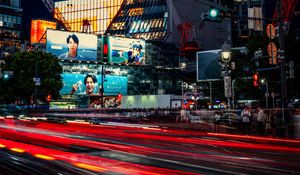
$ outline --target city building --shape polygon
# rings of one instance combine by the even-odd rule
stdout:
[[[182,87],[183,81],[196,82],[196,51],[214,49],[219,49],[225,41],[231,44],[231,32],[230,19],[226,18],[219,22],[204,21],[203,17],[212,7],[223,8],[217,1],[198,0],[176,1],[172,0],[129,0],[125,1],[119,0],[108,0],[104,1],[96,0],[60,0],[58,1],[46,0],[38,3],[44,3],[43,12],[48,14],[52,14],[58,25],[58,30],[62,26],[63,30],[77,34],[82,33],[86,33],[92,35],[97,35],[98,40],[97,44],[97,48],[92,47],[94,55],[94,49],[98,50],[96,56],[86,60],[74,62],[67,60],[61,62],[64,68],[65,78],[69,76],[77,77],[82,87],[83,75],[87,75],[87,70],[96,75],[98,82],[97,86],[100,90],[104,85],[104,93],[108,83],[102,76],[106,76],[120,80],[125,77],[114,76],[109,74],[103,74],[102,68],[111,72],[116,72],[121,71],[123,76],[126,74],[127,87],[127,95],[171,94],[178,94],[182,95]],[[144,65],[123,64],[122,62],[114,62],[104,57],[105,51],[105,46],[102,42],[106,36],[112,37],[114,36],[122,38],[145,40],[145,55],[146,59]],[[73,82],[70,81],[61,94],[66,95],[70,93]],[[61,52],[66,50],[66,39],[63,39],[60,47],[55,46],[52,48],[61,48]],[[110,54],[123,54],[123,52],[116,51]],[[82,46],[83,41],[81,37],[79,46]],[[118,95],[117,91],[109,95]],[[34,19],[44,19],[39,16]],[[81,54],[87,50],[81,49]],[[51,43],[47,38],[47,44]],[[92,72],[94,68],[98,72]],[[83,70],[78,73],[78,69]]]
[[[4,0],[0,1],[0,52],[2,57],[4,52],[14,52],[19,49],[20,49],[21,45],[22,29],[22,19],[23,11],[21,7],[21,1],[19,0]]]
[[[55,14],[56,14],[55,18],[62,16],[64,19],[64,23],[71,27],[68,30],[78,32],[86,32],[96,34],[103,34],[118,11],[123,1],[121,0],[64,0],[55,2]]]
[[[220,48],[224,41],[231,43],[231,37],[230,20],[225,19],[219,23],[211,22],[207,22],[202,19],[203,14],[208,12],[211,7],[221,8],[221,6],[215,2],[200,0],[188,0],[184,1],[164,0],[142,0],[138,1],[132,0],[125,1],[107,29],[106,34],[127,37],[138,38],[142,38],[146,40],[157,40],[167,42],[176,43],[182,49],[188,49],[192,47],[184,47],[186,43],[196,42],[193,46],[199,49],[206,50]]]

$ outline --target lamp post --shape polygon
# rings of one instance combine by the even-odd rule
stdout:
[[[101,95],[101,107],[103,110],[104,106],[104,86],[105,72],[103,64],[101,67],[101,87],[100,91]]]
[[[225,69],[224,84],[224,93],[226,98],[227,96],[228,105],[230,109],[230,97],[232,96],[231,91],[231,78],[229,74],[228,65],[229,67],[228,63],[230,62],[231,58],[231,46],[225,42],[221,48],[221,58],[225,65]]]
[[[266,97],[266,109],[268,109],[268,100],[269,94],[268,87],[268,83],[265,79],[261,79],[261,83],[264,84],[265,84],[266,88],[265,99]]]
[[[221,53],[222,61],[227,64],[229,62],[231,58],[231,47],[230,45],[226,43],[226,40],[223,45],[221,47]]]
[[[233,110],[235,107],[235,92],[234,88],[235,82],[237,80],[234,80],[236,79],[232,80],[232,104]]]
[[[209,81],[209,82],[210,87],[209,85],[210,92],[210,104],[212,104],[212,83],[213,82]]]

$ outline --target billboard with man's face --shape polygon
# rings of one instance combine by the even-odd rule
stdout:
[[[88,64],[82,63],[80,64],[64,63],[62,67],[63,67],[62,79],[63,81],[63,87],[59,93],[63,95],[69,94],[80,95],[82,94],[87,95],[97,95],[101,94],[100,91],[102,83],[102,71],[102,67],[97,64]],[[110,72],[110,74],[105,74],[103,83],[104,89],[104,95],[106,96],[122,94],[123,95],[127,95],[127,91],[128,77],[125,75],[127,74],[125,70],[118,68],[109,68]],[[104,67],[104,70],[109,69]]]
[[[138,65],[145,65],[145,40],[139,39],[134,39],[118,37],[110,36],[104,36],[103,39],[104,44],[103,45],[104,49],[103,53],[107,52],[108,62],[111,63],[131,64]]]
[[[68,32],[64,31],[52,30],[47,30],[47,34],[46,51],[55,55],[59,58],[63,60],[70,60],[91,61],[97,61],[97,37],[96,35],[81,33]]]
[[[87,90],[88,88],[92,89],[92,94],[95,95],[100,94],[101,82],[101,78],[102,78],[101,74],[99,75],[88,74],[72,73],[64,73],[62,74],[63,82],[63,87],[60,92],[62,94],[70,94],[72,93],[76,95],[77,94],[82,95],[80,94],[87,95]],[[103,84],[104,86],[104,95],[118,95],[119,93],[123,95],[127,95],[127,88],[128,78],[125,76],[113,76],[107,75],[109,76],[105,76],[105,80]],[[87,75],[91,75],[95,78],[91,79],[94,82],[90,82],[87,80],[85,81]],[[73,90],[74,87],[75,85],[76,87],[76,91]],[[74,91],[73,93],[72,90]]]

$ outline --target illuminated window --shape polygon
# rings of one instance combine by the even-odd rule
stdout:
[[[81,31],[82,24],[82,20],[87,19],[91,21],[96,21],[92,23],[93,27],[93,32],[102,34],[105,32],[106,28],[114,17],[118,11],[122,3],[122,0],[68,0],[66,1],[61,1],[55,2],[55,7],[59,9],[60,10],[62,15],[70,26],[72,31]]]

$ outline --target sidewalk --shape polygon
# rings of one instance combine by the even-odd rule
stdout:
[[[202,121],[200,121],[196,123],[159,123],[160,122],[150,123],[158,126],[161,128],[175,129],[186,130],[204,132],[215,132],[214,129],[215,126],[214,123]],[[218,133],[231,134],[240,134],[238,135],[244,134],[240,131],[242,131],[241,127],[239,124],[241,123],[234,123],[230,126],[226,125],[218,125],[219,129]],[[296,115],[298,116],[295,116],[294,129],[294,136],[292,137],[288,137],[289,135],[288,131],[286,130],[284,135],[286,136],[284,138],[296,139],[300,139],[300,115]],[[255,136],[259,136],[258,132],[257,131],[257,127],[255,123],[252,123],[251,127],[250,128],[250,135]]]
[[[214,127],[215,127],[213,123],[202,122],[199,122],[195,123],[154,123],[154,125],[157,125],[161,127],[162,128],[176,129],[187,130],[203,132],[214,132]],[[222,133],[232,133],[230,134],[238,133],[238,131],[236,131],[236,128],[229,126],[223,125],[219,125],[219,132]]]

